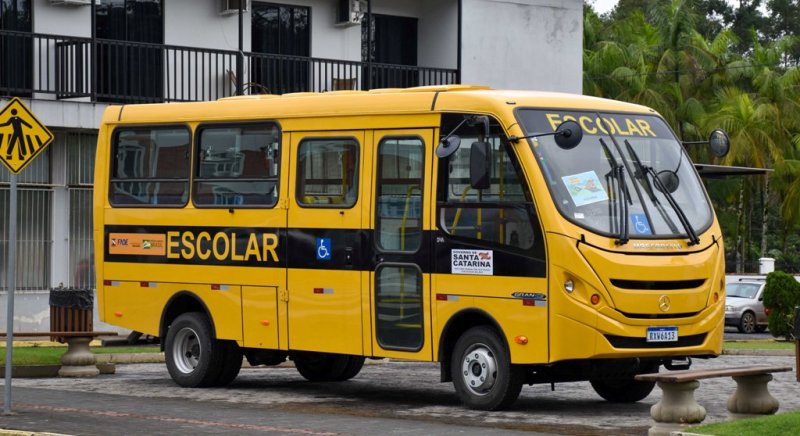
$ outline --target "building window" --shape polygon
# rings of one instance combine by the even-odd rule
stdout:
[[[297,200],[299,205],[315,207],[326,207],[349,208],[355,204],[357,197],[358,146],[356,140],[349,138],[306,139],[300,144],[298,152],[297,187]]]
[[[371,88],[409,87],[419,85],[418,72],[414,69],[399,68],[395,65],[417,66],[417,18],[373,14],[369,19],[365,19],[362,23],[362,61],[379,64],[371,66],[371,76],[368,70],[363,77],[371,77]]]
[[[187,202],[189,173],[190,131],[184,127],[160,127],[149,127],[120,128],[115,132],[112,147],[112,167],[109,193],[111,204],[117,206],[142,206],[149,205],[172,206],[182,206]]]
[[[32,8],[30,0],[0,0],[0,94],[16,96],[31,96],[33,84],[33,50],[32,19]]]
[[[243,125],[203,126],[198,131],[197,162],[194,181],[194,203],[199,206],[274,206],[277,200],[277,192],[280,133],[275,123],[258,123]]]
[[[97,50],[97,86],[98,100],[117,102],[155,102],[163,100],[163,50],[160,46],[163,42],[163,0],[99,0],[96,9],[96,35],[99,40]]]
[[[52,204],[53,192],[51,182],[50,147],[48,147],[37,156],[18,176],[16,275],[16,289],[22,291],[37,291],[49,288],[51,283],[52,219]],[[7,268],[9,233],[9,180],[10,174],[4,166],[0,166],[0,218],[0,257],[0,289],[7,291]]]
[[[252,6],[252,50],[254,54],[251,58],[251,82],[258,84],[261,91],[277,94],[305,91],[309,90],[310,63],[308,58],[310,54],[310,8],[307,7],[254,2]]]
[[[65,133],[66,153],[67,163],[66,174],[69,208],[69,282],[70,286],[87,289],[95,287],[93,240],[92,230],[93,226],[93,178],[97,133],[92,133],[71,131]]]

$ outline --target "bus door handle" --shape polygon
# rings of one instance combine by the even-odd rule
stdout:
[[[345,260],[346,266],[351,267],[352,267],[353,263],[353,248],[351,247],[346,247],[345,250]]]

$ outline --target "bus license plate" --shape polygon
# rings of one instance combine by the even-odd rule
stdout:
[[[678,341],[678,331],[677,327],[651,327],[647,329],[647,333],[646,342],[674,342]]]

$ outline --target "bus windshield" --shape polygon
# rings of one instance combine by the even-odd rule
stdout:
[[[682,146],[662,119],[654,115],[586,112],[553,110],[519,109],[516,114],[527,136],[554,131],[563,121],[572,120],[580,124],[584,134],[582,141],[572,149],[559,148],[552,135],[529,139],[530,145],[544,175],[554,202],[563,216],[583,228],[601,234],[615,237],[618,243],[625,244],[629,238],[688,238],[691,244],[698,242],[696,235],[710,226],[712,219],[712,211],[698,176]]]

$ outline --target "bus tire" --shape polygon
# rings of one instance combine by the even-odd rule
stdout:
[[[165,346],[166,364],[171,377],[179,385],[185,387],[201,387],[212,386],[218,380],[222,370],[224,345],[222,341],[217,341],[212,335],[210,322],[207,316],[198,312],[189,312],[179,316],[171,323],[166,337]]]
[[[634,376],[618,379],[609,379],[611,378],[589,380],[596,393],[606,400],[613,403],[632,403],[637,402],[645,398],[651,393],[655,386],[655,382],[638,381],[633,378]]]
[[[348,362],[345,367],[342,373],[336,379],[336,381],[345,381],[350,379],[356,376],[360,371],[363,367],[365,360],[364,356],[348,356]]]
[[[293,355],[294,364],[299,373],[308,381],[317,382],[342,381],[346,379],[341,379],[345,372],[350,361],[350,356],[337,354],[314,352],[301,352]]]
[[[451,369],[452,380],[457,394],[463,404],[472,409],[481,410],[498,410],[509,406],[519,397],[524,377],[523,368],[511,364],[508,350],[494,329],[484,326],[470,328],[457,340],[452,354]]]
[[[243,360],[243,353],[241,349],[235,341],[217,341],[221,342],[224,350],[224,355],[220,374],[218,378],[213,384],[214,386],[223,387],[229,385],[237,376],[241,368]]]

